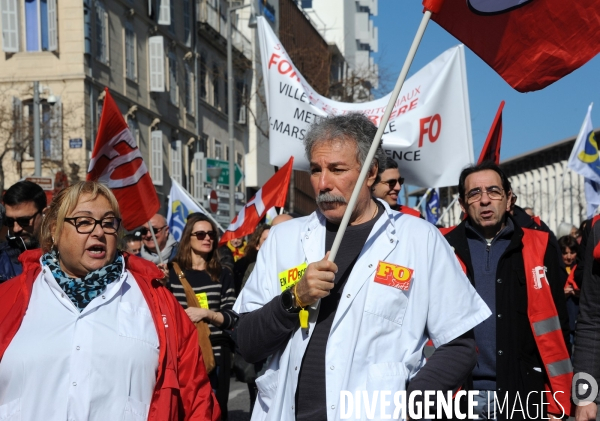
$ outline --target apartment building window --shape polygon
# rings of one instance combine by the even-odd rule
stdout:
[[[150,156],[151,158],[151,177],[155,185],[163,186],[163,172],[162,167],[163,161],[162,138],[162,131],[156,130],[151,132]]]
[[[216,108],[220,109],[219,84],[219,69],[217,65],[218,64],[213,64],[212,71],[212,81],[213,99],[212,103]]]
[[[171,25],[171,0],[159,0],[158,17],[158,25]]]
[[[182,144],[181,140],[177,140],[172,142],[171,147],[171,177],[180,184],[182,184],[183,177],[182,158]]]
[[[241,153],[237,152],[236,153],[236,161],[240,168],[243,169],[243,155]]]
[[[223,155],[222,145],[220,141],[216,140],[214,142],[214,155],[215,159],[222,159]]]
[[[235,92],[236,96],[235,101],[235,112],[234,116],[237,117],[237,122],[240,124],[245,124],[247,116],[246,101],[246,84],[242,81],[236,81],[236,88]]]
[[[229,106],[228,108],[229,102],[229,94],[228,85],[229,81],[228,78],[228,74],[226,71],[224,74],[224,108],[223,110],[225,114],[229,114]]]
[[[207,85],[207,67],[206,58],[204,54],[200,54],[200,61],[199,65],[200,67],[199,78],[200,98],[207,101],[207,92],[208,94],[206,83]]]
[[[169,3],[170,15],[169,31],[171,34],[175,34],[175,27],[174,20],[175,22],[174,15],[175,17],[174,8],[174,1],[170,1]]]
[[[139,127],[138,123],[135,119],[130,116],[127,119],[127,124],[132,136],[136,143],[137,144],[139,145]]]
[[[177,73],[177,64],[176,55],[175,51],[171,50],[168,55],[169,61],[169,86],[170,100],[173,105],[178,105],[178,96]]]
[[[191,21],[190,4],[190,0],[183,0],[183,8],[184,30],[184,42],[186,46],[191,46]]]
[[[57,161],[62,160],[62,138],[63,134],[62,125],[62,107],[60,98],[57,98],[57,103],[50,104],[44,100],[41,104],[40,115],[40,123],[41,145],[42,158]],[[34,153],[33,126],[33,100],[21,102],[18,98],[13,98],[13,105],[18,112],[15,112],[15,116],[19,119],[14,126],[18,128],[15,134],[14,143],[15,155],[22,159],[33,159]]]
[[[26,47],[26,51],[52,51],[56,50],[57,32],[57,15],[56,0],[24,0]]]
[[[108,46],[109,42],[108,27],[108,15],[102,2],[97,1],[96,4],[96,59],[104,64],[108,64],[109,58]]]
[[[149,48],[149,57],[150,87],[150,91],[155,92],[165,92],[165,80],[164,71],[165,65],[164,60],[164,38],[161,36],[153,36],[149,38],[148,50]]]
[[[137,81],[136,56],[136,36],[134,30],[133,23],[130,21],[125,21],[125,52],[126,74],[127,78],[133,81]]]
[[[187,113],[193,115],[194,111],[194,94],[195,90],[194,83],[194,73],[192,70],[190,65],[187,62],[185,65],[185,71],[186,75],[185,80],[185,105]]]
[[[0,10],[2,17],[2,41],[3,51],[13,53],[20,51],[20,34],[24,34],[25,38],[24,47],[25,51],[56,51],[58,47],[57,14],[56,0],[2,0],[0,3]],[[20,16],[23,17],[21,22]]]

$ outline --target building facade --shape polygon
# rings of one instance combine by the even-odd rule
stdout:
[[[196,199],[203,202],[207,193],[206,175],[200,159],[204,157],[226,160],[231,152],[244,172],[248,132],[245,96],[251,83],[250,58],[251,42],[237,30],[237,15],[233,14],[234,98],[234,148],[230,151],[227,121],[226,22],[228,3],[223,0],[25,0],[6,0],[1,2],[2,46],[4,53],[0,59],[0,84],[3,115],[11,121],[2,124],[0,135],[0,154],[4,176],[4,188],[33,173],[32,133],[33,81],[40,81],[41,103],[42,176],[52,177],[57,171],[65,171],[71,183],[85,178],[100,118],[105,87],[109,88],[137,141],[154,183],[165,213],[172,178],[184,186]],[[230,220],[226,196],[219,212],[223,224]],[[245,187],[243,180],[237,188],[241,206]],[[222,197],[227,195],[227,186],[218,186]]]

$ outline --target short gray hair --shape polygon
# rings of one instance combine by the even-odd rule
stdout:
[[[350,113],[345,115],[333,116],[319,119],[311,125],[304,139],[305,153],[308,160],[311,161],[311,153],[316,144],[333,140],[342,141],[352,140],[356,142],[357,150],[357,160],[362,167],[366,159],[373,140],[377,132],[377,128],[369,118],[362,114],[358,113]],[[380,144],[374,158],[370,166],[371,170],[376,163],[380,169],[385,167],[386,157]]]

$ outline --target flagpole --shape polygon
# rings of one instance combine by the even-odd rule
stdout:
[[[399,95],[407,75],[432,14],[431,10],[426,10],[424,14],[401,71],[382,118],[376,134],[364,163],[341,222],[330,252],[328,260],[334,261],[340,246],[352,213],[354,210],[359,193],[365,180],[373,159],[380,144],[383,133],[385,130],[395,103]]]
[[[427,189],[425,193],[422,197],[421,199],[416,206],[415,209],[419,209],[419,211],[421,207],[423,202],[428,196],[433,189],[431,187]]]
[[[437,219],[436,224],[437,225],[442,219],[451,209],[458,199],[459,197],[460,196],[456,195],[453,200],[446,208],[440,217]]]
[[[160,264],[163,264],[164,262],[163,258],[162,257],[160,248],[156,238],[155,235],[153,227],[150,221],[148,221],[149,230],[150,232],[157,251],[159,258]]]

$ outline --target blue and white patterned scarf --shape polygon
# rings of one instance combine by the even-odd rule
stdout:
[[[92,300],[103,292],[109,284],[115,281],[121,276],[123,269],[123,258],[120,252],[112,263],[89,273],[83,278],[72,278],[66,275],[60,267],[58,259],[55,250],[42,255],[42,263],[49,267],[53,276],[61,288],[79,310],[81,312]]]

